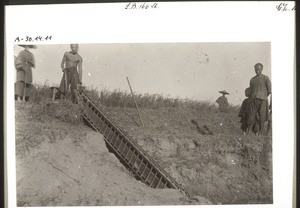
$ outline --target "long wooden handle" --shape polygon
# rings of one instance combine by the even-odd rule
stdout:
[[[24,85],[23,94],[22,101],[25,101],[26,91],[26,70],[24,70]]]
[[[139,109],[137,103],[135,99],[135,97],[132,90],[128,77],[126,77],[128,83],[132,96],[135,103],[135,105],[137,109],[140,121],[143,127],[144,127],[143,121],[142,121]]]
[[[67,86],[68,88],[67,83],[67,73],[65,68],[64,75],[65,81],[64,79],[65,83],[65,93],[68,91]]]

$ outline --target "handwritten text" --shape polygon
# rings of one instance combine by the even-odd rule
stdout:
[[[276,8],[278,11],[295,11],[296,10],[296,6],[292,6],[287,3],[281,3],[277,5]]]
[[[140,3],[130,3],[132,2],[126,4],[125,9],[131,10],[132,9],[158,9],[159,7],[158,8],[158,3],[146,3],[148,2]]]
[[[44,36],[46,37],[40,36],[36,36],[32,37],[30,36],[27,36],[23,37],[16,37],[14,41],[15,42],[37,42],[50,41],[52,40],[52,36]]]

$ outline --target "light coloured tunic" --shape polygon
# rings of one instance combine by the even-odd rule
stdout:
[[[30,51],[24,50],[19,53],[15,60],[15,67],[17,71],[15,87],[15,95],[22,97],[25,91],[25,96],[29,96],[30,92],[30,88],[32,81],[32,67],[35,68],[35,62],[33,54]],[[24,89],[25,86],[25,90]]]

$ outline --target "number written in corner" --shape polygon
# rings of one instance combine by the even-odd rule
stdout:
[[[38,36],[30,37],[32,36],[19,37],[19,36],[15,38],[14,42],[37,42],[50,41],[52,40],[52,36]]]
[[[295,11],[296,10],[296,6],[289,5],[288,3],[281,3],[277,5],[276,8],[278,11]]]

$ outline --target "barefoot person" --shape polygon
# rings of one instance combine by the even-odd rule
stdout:
[[[35,68],[35,60],[33,54],[28,50],[38,48],[34,45],[18,45],[24,48],[15,59],[15,67],[17,71],[15,87],[15,100],[20,101],[20,100],[27,101],[29,100],[31,87],[32,79],[32,68]]]
[[[216,100],[216,104],[217,102],[219,106],[219,111],[222,112],[226,112],[228,110],[229,104],[227,99],[225,95],[228,94],[230,94],[224,90],[223,91],[219,91],[220,94],[221,92],[222,96],[221,96]]]
[[[259,120],[259,130],[258,134],[261,134],[263,131],[265,122],[269,120],[268,97],[271,93],[271,82],[268,76],[262,74],[263,66],[261,63],[257,63],[254,67],[256,75],[250,81],[250,97],[251,101],[249,105],[248,127],[247,132],[249,135],[249,130],[251,130],[255,122],[255,119],[258,114]]]
[[[65,95],[66,97],[66,93],[69,89],[74,92],[76,89],[77,91],[78,85],[82,85],[82,58],[78,53],[78,48],[79,48],[78,44],[72,44],[70,45],[71,51],[67,52],[65,52],[61,63],[61,67],[64,74],[61,81],[59,89],[61,93]]]

